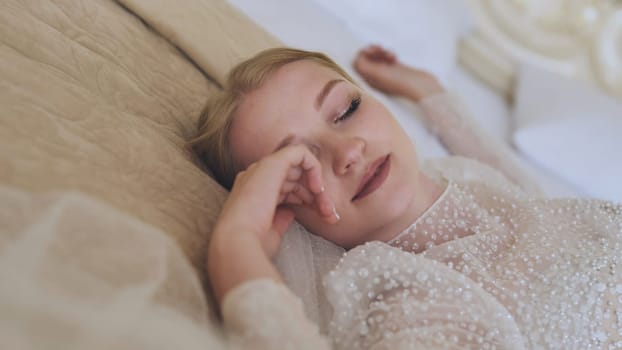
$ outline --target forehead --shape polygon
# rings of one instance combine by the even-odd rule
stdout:
[[[324,84],[331,79],[340,78],[344,78],[337,72],[312,60],[299,60],[285,65],[279,68],[269,76],[261,87],[249,94],[251,100],[254,94],[256,98],[264,97],[267,95],[278,95],[273,97],[288,95],[292,95],[304,97],[309,97],[301,92],[311,92],[316,94],[320,91],[313,91]]]
[[[286,112],[298,111],[302,108],[311,107],[324,85],[331,80],[343,77],[333,70],[310,60],[302,60],[287,64],[273,72],[260,87],[246,95],[238,109],[234,121],[245,122],[246,116],[251,115],[255,116],[253,122],[258,123]]]
[[[319,93],[328,81],[338,78],[343,78],[340,74],[329,68],[308,60],[302,60],[287,64],[277,70],[265,81],[263,85],[245,96],[235,114],[229,136],[230,144],[234,159],[239,167],[244,167],[269,153],[276,144],[289,133],[297,133],[297,128],[304,129],[306,120],[305,116],[309,113],[316,113],[314,104]]]

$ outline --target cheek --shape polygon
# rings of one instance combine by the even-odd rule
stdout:
[[[375,135],[383,140],[388,141],[401,152],[408,152],[412,151],[414,155],[415,148],[412,141],[401,125],[383,105],[377,104],[371,112],[373,121],[375,129]]]
[[[384,106],[376,102],[374,102],[369,104],[364,112],[364,116],[362,120],[367,129],[371,129],[376,135],[381,134],[388,137],[395,137],[397,132],[401,132],[399,124],[393,116]]]

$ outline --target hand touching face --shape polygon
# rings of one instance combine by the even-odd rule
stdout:
[[[304,148],[317,160],[326,194],[342,218],[335,224],[327,222],[320,211],[304,203],[305,193],[291,197],[304,202],[287,201],[287,207],[294,212],[297,220],[311,231],[346,248],[371,240],[387,240],[414,221],[413,208],[417,192],[419,174],[413,145],[396,121],[384,106],[334,71],[310,61],[303,60],[287,64],[272,74],[261,87],[245,96],[235,115],[229,136],[230,144],[237,167],[242,170],[261,159],[294,145]]]
[[[232,189],[224,205],[214,232],[228,236],[232,235],[249,234],[259,239],[266,254],[271,257],[276,253],[282,235],[293,219],[295,214],[288,205],[304,206],[313,211],[327,224],[334,224],[339,220],[332,202],[325,192],[320,163],[310,151],[305,147],[299,145],[286,147],[259,160],[237,175]]]
[[[208,250],[208,271],[216,298],[221,301],[226,293],[245,281],[258,278],[269,278],[279,282],[279,275],[270,261],[277,251],[282,235],[293,219],[295,214],[288,205],[304,206],[315,212],[328,225],[333,224],[338,220],[333,205],[325,191],[319,162],[307,148],[300,146],[288,146],[257,161],[238,174],[214,228]]]

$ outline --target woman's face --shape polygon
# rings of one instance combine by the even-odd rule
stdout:
[[[417,166],[415,149],[410,140],[390,113],[384,106],[334,71],[308,60],[302,60],[287,64],[272,74],[263,86],[245,96],[236,113],[229,135],[234,161],[239,169],[244,169],[252,163],[286,145],[302,144],[308,147],[321,163],[325,189],[333,201],[340,218],[337,224],[328,224],[311,208],[301,205],[292,205],[297,220],[310,231],[346,248],[371,240],[389,240],[415,220],[415,199],[419,191],[420,176]]]

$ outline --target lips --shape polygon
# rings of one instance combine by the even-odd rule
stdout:
[[[364,174],[352,200],[353,201],[359,200],[372,193],[382,185],[388,176],[390,169],[390,154],[376,159],[367,169]]]

